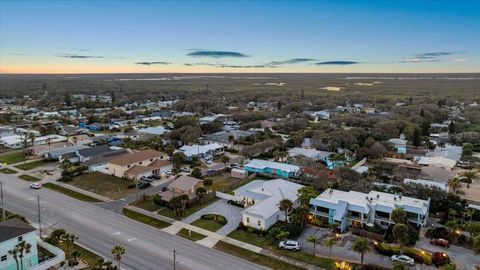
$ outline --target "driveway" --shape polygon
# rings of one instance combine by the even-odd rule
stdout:
[[[227,235],[231,232],[235,230],[238,226],[241,220],[241,213],[244,209],[242,208],[228,204],[227,200],[221,199],[212,204],[198,211],[182,220],[183,222],[187,223],[191,223],[196,220],[200,218],[203,214],[216,214],[224,216],[227,220],[227,224],[218,230],[217,233],[223,235]]]
[[[475,269],[475,265],[480,265],[480,256],[474,254],[472,250],[453,245],[451,245],[449,249],[429,244],[429,239],[425,238],[422,238],[416,243],[416,247],[430,252],[443,252],[447,253],[457,266],[458,269],[473,270]]]
[[[329,233],[328,229],[311,226],[307,226],[301,235],[298,239],[302,249],[310,253],[313,251],[313,245],[307,241],[307,238],[312,235],[316,235],[317,237],[316,254],[323,257],[329,257],[329,248],[322,246],[324,239],[328,237]],[[340,260],[344,260],[360,262],[360,255],[351,249],[352,244],[356,237],[349,233],[341,235],[341,240],[337,245],[332,248],[332,258],[336,258]],[[389,257],[379,254],[372,250],[364,256],[364,263],[367,264],[369,263],[388,267],[392,267],[392,263]],[[419,264],[415,264],[415,266],[409,269],[436,269],[436,267]]]

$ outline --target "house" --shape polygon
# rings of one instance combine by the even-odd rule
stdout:
[[[295,147],[296,148],[289,149],[288,152],[289,157],[294,157],[301,156],[305,157],[314,161],[322,161],[326,162],[327,158],[333,153],[324,151],[319,151],[315,149],[310,149]]]
[[[343,191],[332,189],[328,189],[317,197],[310,200],[311,207],[310,212],[312,216],[329,224],[337,224],[342,232],[346,230],[349,226],[358,227],[370,226],[375,223],[385,228],[394,223],[391,218],[391,214],[395,208],[403,208],[407,214],[408,222],[413,225],[424,227],[427,223],[430,203],[430,199],[426,201],[410,197],[381,192],[373,191],[366,193],[351,191]]]
[[[169,184],[169,190],[159,193],[163,201],[168,202],[173,198],[182,195],[187,195],[191,199],[196,198],[196,190],[201,187],[204,187],[203,180],[188,176],[180,176]]]
[[[394,148],[397,153],[402,154],[406,154],[407,152],[407,140],[396,138],[392,138],[394,139],[389,139],[388,142],[394,145]]]
[[[225,117],[225,115],[223,114],[215,114],[217,115],[207,116],[203,117],[199,119],[200,126],[201,125],[202,125],[214,122],[215,121],[218,119],[219,120]]]
[[[48,269],[60,263],[65,260],[65,255],[63,251],[40,240],[35,233],[36,229],[30,225],[17,218],[13,218],[0,223],[0,269],[5,270],[14,270],[18,269],[31,270],[39,270]],[[30,245],[30,248],[23,252],[23,265],[18,265],[21,263],[18,257],[14,258],[15,257],[8,252],[14,249],[16,245],[23,241]],[[53,257],[46,260],[39,254],[39,246],[45,250],[45,249],[52,253]]]
[[[180,148],[175,152],[183,152],[187,159],[187,161],[190,161],[195,158],[204,159],[210,160],[213,156],[221,154],[223,151],[223,147],[217,143],[213,143],[211,144],[203,145],[199,145],[197,144],[189,146],[190,145],[185,145]]]
[[[403,182],[405,184],[416,184],[429,187],[437,188],[443,191],[447,192],[449,191],[449,187],[448,183],[443,182],[438,180],[424,179],[413,179],[405,178]]]
[[[59,134],[65,136],[69,136],[83,134],[89,133],[89,129],[87,128],[77,127],[65,125],[60,127],[59,128]]]
[[[22,138],[24,136],[18,135],[14,135],[10,136],[2,137],[0,139],[0,144],[5,146],[6,147],[14,149],[19,149],[23,147]],[[52,135],[49,135],[37,137],[34,138],[34,145],[37,145],[53,143],[62,142],[66,141],[66,137],[58,135]],[[30,139],[28,139],[28,143],[31,144]]]
[[[59,148],[54,149],[46,152],[44,153],[44,157],[45,159],[54,160],[58,160],[63,156],[71,153],[75,153],[80,150],[90,148],[89,146],[83,145],[73,145],[75,146],[70,146]]]
[[[122,154],[111,160],[107,164],[107,169],[109,174],[114,175],[118,177],[127,177],[130,175],[134,175],[143,174],[137,171],[141,169],[132,169],[136,166],[146,166],[153,165],[156,160],[167,160],[168,156],[164,153],[160,152],[150,149],[137,152]],[[156,169],[149,168],[153,171],[161,169],[157,165]]]
[[[168,130],[161,126],[155,126],[157,127],[152,127],[142,128],[137,130],[138,133],[142,133],[154,135],[158,136],[163,134],[167,132],[168,132]]]
[[[255,180],[241,187],[234,191],[234,195],[239,203],[245,204],[246,209],[242,213],[242,222],[245,226],[249,226],[261,230],[266,230],[280,220],[285,220],[285,213],[279,209],[278,204],[282,199],[288,199],[293,202],[293,207],[295,208],[299,206],[298,195],[298,190],[305,186],[280,179],[276,179],[271,181]]]
[[[425,155],[427,157],[444,157],[453,161],[457,162],[461,159],[462,153],[463,148],[460,146],[448,145],[443,146],[445,147],[436,147],[434,151],[427,152]]]
[[[454,160],[447,158],[443,156],[436,156],[432,157],[419,157],[417,163],[420,165],[425,166],[429,166],[438,167],[446,169],[451,170],[455,167],[457,162]]]
[[[283,163],[257,159],[253,159],[244,165],[244,169],[248,172],[262,174],[287,179],[290,177],[298,177],[300,171],[300,167],[295,165]]]
[[[74,144],[72,145],[77,145],[81,144],[85,145],[86,144],[90,144],[93,142],[92,137],[89,136],[84,134],[79,134],[81,135],[76,135],[68,137],[68,142]]]
[[[232,130],[230,131],[221,131],[210,134],[205,136],[203,140],[205,144],[215,144],[215,143],[220,145],[223,147],[232,147],[234,143],[235,140],[237,140],[245,138],[251,136],[255,134],[255,132],[244,130]]]
[[[236,178],[243,179],[247,177],[248,177],[248,172],[244,170],[235,168],[234,167],[231,171],[231,177]]]
[[[144,176],[157,175],[165,174],[167,171],[172,169],[173,167],[173,163],[167,160],[156,159],[151,163],[146,166],[139,165],[135,165],[129,169],[125,171],[125,177],[129,178],[130,179],[135,179],[137,180]]]

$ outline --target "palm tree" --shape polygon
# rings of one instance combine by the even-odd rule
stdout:
[[[26,253],[30,252],[31,246],[31,244],[26,242],[27,241],[21,241],[16,245],[16,249],[17,247],[19,253],[18,257],[20,258],[20,265],[22,270],[23,270],[24,266],[23,265],[23,261],[24,253]]]
[[[329,258],[331,258],[331,255],[333,246],[337,244],[337,239],[334,237],[330,237],[332,238],[328,238],[324,240],[323,244],[324,246],[329,248]]]
[[[365,238],[361,237],[357,237],[354,242],[352,246],[352,250],[360,254],[361,256],[361,264],[363,270],[364,268],[364,264],[363,266],[364,259],[364,255],[371,250],[368,242]]]
[[[14,259],[16,263],[16,269],[19,270],[19,264],[18,257],[19,249],[16,247],[15,246],[12,250],[8,251],[8,254],[12,255],[12,256]]]
[[[466,179],[467,187],[468,189],[470,186],[470,185],[472,182],[477,180],[477,172],[476,172],[472,170],[471,171],[467,171],[462,174],[462,176]]]
[[[287,226],[288,220],[288,216],[291,212],[293,209],[293,204],[291,200],[287,199],[282,199],[278,204],[280,211],[284,211],[285,217],[285,229]]]
[[[69,258],[71,257],[73,247],[75,242],[78,238],[77,236],[71,233],[67,233],[63,235],[62,234],[61,239],[65,243],[67,254],[66,253],[68,259]]]
[[[202,204],[203,206],[203,200],[204,196],[207,192],[206,188],[204,187],[200,187],[196,189],[196,194],[200,199],[201,197]]]
[[[400,248],[400,253],[403,254],[403,248],[407,241],[408,237],[408,228],[405,224],[399,223],[398,223],[394,225],[393,230],[393,235],[397,243],[399,244]]]
[[[407,214],[403,208],[397,208],[392,211],[391,216],[392,221],[394,221],[397,225],[397,223],[401,223],[405,224],[407,220]]]
[[[225,168],[227,168],[227,164],[230,160],[230,158],[226,155],[222,155],[221,158],[221,160],[224,164]]]
[[[450,179],[448,183],[449,187],[452,188],[453,192],[457,193],[456,192],[457,188],[461,187],[461,185],[460,181],[457,177],[453,177],[455,178]]]
[[[35,138],[35,134],[31,132],[30,132],[28,136],[29,136],[29,138],[32,148],[32,153],[35,153],[34,146]]]
[[[316,235],[312,235],[308,237],[307,240],[309,242],[313,244],[312,256],[315,256],[315,251],[317,239]]]
[[[111,253],[115,261],[117,261],[117,268],[120,269],[121,269],[120,265],[121,263],[122,255],[125,254],[126,250],[123,246],[119,245],[117,245],[112,248]]]

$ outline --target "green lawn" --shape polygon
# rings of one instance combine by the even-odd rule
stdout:
[[[1,170],[0,168],[0,173],[9,174],[13,174],[17,173],[17,171],[7,168],[2,168]]]
[[[42,185],[44,187],[58,192],[63,194],[85,202],[100,202],[102,201],[95,198],[77,192],[52,183],[47,183]]]
[[[17,177],[23,180],[31,182],[35,182],[40,181],[40,179],[29,175],[23,174],[25,175],[21,175]]]
[[[124,215],[130,218],[138,221],[156,228],[161,229],[169,226],[172,224],[150,217],[145,215],[131,210],[126,208],[122,209]]]
[[[17,165],[14,167],[24,170],[29,170],[52,163],[51,161],[41,160],[37,160],[39,161],[35,161],[22,164]]]
[[[21,162],[27,159],[23,151],[19,151],[11,154],[7,154],[2,156],[0,156],[0,163],[13,164]]]
[[[81,255],[80,256],[80,260],[81,260],[86,263],[89,267],[87,268],[82,268],[85,269],[92,269],[95,265],[102,257],[93,252],[82,247],[75,243],[72,250],[72,254],[75,251],[79,251]],[[67,252],[67,250],[65,246],[61,244],[57,246],[65,252]]]
[[[186,210],[184,214],[184,218],[190,215],[207,206],[217,201],[219,199],[215,197],[209,200],[205,200],[202,206],[202,202],[198,202],[194,205]],[[157,214],[163,215],[163,216],[178,220],[181,220],[182,218],[177,217],[174,212],[174,211],[166,207],[157,212],[159,213]]]
[[[313,256],[309,253],[302,251],[296,252],[288,251],[284,251],[280,249],[266,240],[265,237],[261,237],[254,233],[250,233],[241,229],[237,229],[230,233],[228,237],[260,247],[270,250],[278,254],[311,264],[318,266],[325,269],[331,270],[335,270],[334,260],[317,256]]]
[[[224,225],[220,223],[215,220],[208,220],[200,218],[198,219],[192,223],[190,224],[213,232],[215,232],[219,229],[224,226]]]
[[[148,196],[144,199],[140,199],[132,203],[131,205],[141,208],[145,210],[153,212],[153,211],[157,211],[163,207],[155,204],[154,205],[152,198],[149,196]]]
[[[101,173],[97,172],[89,173],[75,177],[67,183],[79,188],[93,192],[112,199],[118,199],[135,193],[135,188],[128,188],[130,184],[134,183],[132,181]]]
[[[206,237],[205,235],[192,231],[189,232],[189,230],[184,228],[183,228],[175,235],[177,235],[192,241],[197,241],[202,239]]]
[[[216,249],[232,255],[263,266],[273,269],[280,270],[300,270],[304,268],[302,268],[274,259],[265,255],[259,254],[246,249],[241,248],[222,241],[220,241],[213,247]]]

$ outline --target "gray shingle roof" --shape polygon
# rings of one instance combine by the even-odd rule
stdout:
[[[0,242],[1,242],[20,236],[30,232],[35,231],[35,228],[17,218],[13,218],[0,223]]]

